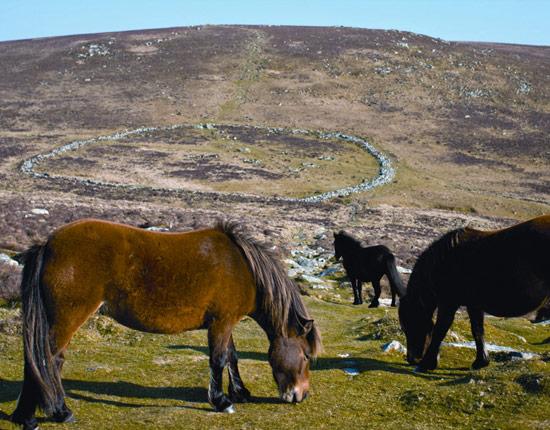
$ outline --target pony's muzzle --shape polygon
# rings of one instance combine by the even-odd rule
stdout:
[[[304,400],[308,397],[308,393],[309,392],[305,391],[300,392],[297,388],[293,388],[281,394],[281,399],[286,402],[289,403],[299,403]]]

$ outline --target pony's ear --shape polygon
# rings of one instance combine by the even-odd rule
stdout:
[[[302,333],[299,335],[306,336],[310,333],[313,328],[314,321],[313,319],[310,319],[302,321],[301,327],[302,329]]]
[[[336,238],[338,234],[337,232],[333,232],[334,239],[335,238]]]

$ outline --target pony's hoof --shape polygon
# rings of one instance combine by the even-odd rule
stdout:
[[[223,413],[232,414],[236,412],[235,407],[232,405],[230,405],[222,411],[221,412]]]
[[[52,417],[53,421],[57,422],[58,423],[74,423],[76,420],[73,413],[69,410],[68,409],[53,414]]]
[[[480,369],[489,365],[489,360],[475,360],[472,364],[472,369],[476,370]]]
[[[230,391],[229,396],[230,399],[235,403],[246,403],[250,401],[251,399],[251,394],[249,390],[245,388],[243,388],[237,391]]]
[[[379,302],[377,300],[376,302],[372,302],[369,304],[369,308],[377,308],[379,306]]]
[[[210,401],[210,402],[212,406],[213,406],[216,412],[229,413],[234,413],[235,409],[232,403],[229,399],[229,398],[224,395],[222,395]]]
[[[39,430],[38,421],[34,418],[29,419],[25,419],[21,417],[16,412],[10,416],[10,419],[14,424],[21,425],[23,430]]]
[[[72,423],[76,422],[76,419],[71,411],[67,412],[69,413],[66,413],[58,415],[54,415],[53,420],[57,423]]]
[[[422,360],[415,368],[414,371],[417,373],[425,373],[433,370],[436,369],[437,365],[437,361],[433,362],[426,361]]]

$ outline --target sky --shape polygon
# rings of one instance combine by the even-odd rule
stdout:
[[[540,45],[550,45],[550,0],[316,0],[201,0],[97,0],[89,1],[67,0],[0,0],[0,41],[78,34],[210,24],[254,24],[277,25],[334,26],[405,30],[453,41],[482,41]]]

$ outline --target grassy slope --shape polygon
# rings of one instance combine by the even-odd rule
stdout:
[[[276,398],[276,391],[266,359],[267,343],[262,332],[252,320],[243,320],[235,334],[243,378],[258,401],[238,406],[237,413],[230,416],[213,413],[206,402],[206,386],[208,379],[208,363],[205,333],[201,331],[174,336],[148,335],[125,329],[105,317],[95,317],[75,336],[64,370],[65,386],[80,429],[117,428],[282,428],[289,426],[296,428],[545,428],[550,422],[550,384],[547,364],[543,361],[494,362],[486,369],[471,372],[468,368],[474,356],[474,351],[447,347],[443,349],[440,369],[428,375],[413,374],[400,353],[382,353],[380,346],[394,338],[403,341],[393,309],[370,309],[348,305],[331,304],[315,299],[307,299],[308,305],[321,327],[326,351],[315,364],[312,376],[312,396],[304,403],[297,405],[280,404]],[[548,328],[531,324],[525,319],[504,320],[490,318],[486,324],[488,341],[538,353],[548,351]],[[21,365],[20,337],[3,329],[0,334],[0,352],[3,356],[0,377],[0,427],[10,426],[5,419],[14,407],[20,385]],[[530,392],[516,381],[522,374],[524,379],[543,376],[537,393]],[[452,329],[458,336],[469,339],[467,318],[460,315]],[[353,377],[344,374],[346,366],[360,369],[360,375]],[[44,423],[41,428],[75,428],[75,426]],[[1,310],[0,321],[14,315],[15,311]],[[348,353],[349,359],[337,356]],[[526,344],[516,334],[525,337]]]

